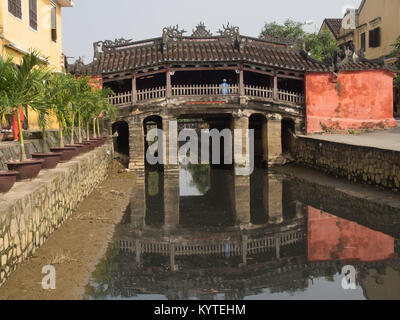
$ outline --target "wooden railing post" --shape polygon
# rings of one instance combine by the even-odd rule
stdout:
[[[172,93],[171,76],[171,71],[168,69],[166,73],[166,98],[170,98],[172,97]]]
[[[274,72],[273,85],[273,100],[277,101],[278,99],[278,79],[276,71]]]
[[[136,75],[133,75],[132,80],[132,104],[135,104],[137,101],[137,92],[136,85],[137,79]]]

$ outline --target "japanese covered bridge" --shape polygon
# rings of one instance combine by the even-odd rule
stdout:
[[[272,39],[264,40],[240,35],[239,28],[228,24],[214,36],[201,22],[190,36],[185,36],[185,31],[175,27],[164,28],[162,37],[137,42],[130,40],[101,41],[94,44],[94,61],[86,65],[79,59],[67,68],[69,72],[78,75],[90,75],[101,80],[103,85],[111,88],[116,94],[109,99],[118,109],[118,118],[113,125],[113,132],[118,131],[118,151],[126,153],[129,157],[129,166],[133,169],[144,169],[145,142],[142,138],[145,134],[149,123],[157,123],[168,136],[169,120],[190,119],[200,119],[208,123],[211,128],[256,128],[256,150],[268,164],[280,163],[288,132],[304,133],[395,126],[392,110],[393,102],[393,72],[385,67],[381,61],[369,61],[350,51],[337,55],[332,63],[326,64],[313,60],[307,52],[299,49],[301,44],[285,39]]]

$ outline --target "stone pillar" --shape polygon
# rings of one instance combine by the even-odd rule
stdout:
[[[273,224],[279,224],[283,222],[283,182],[281,178],[276,176],[272,174],[265,173],[263,179],[264,179],[263,192],[263,198],[264,210],[268,215],[268,223]]]
[[[173,272],[178,271],[178,267],[175,263],[175,243],[170,242],[169,250],[170,260],[170,268],[171,272]]]
[[[142,120],[138,117],[132,117],[129,122],[129,144],[130,150],[129,169],[139,173],[144,174],[145,166],[145,156],[144,135],[144,131],[143,124]]]
[[[282,140],[281,136],[282,132],[282,119],[280,115],[269,115],[266,126],[263,130],[263,145],[266,151],[263,153],[268,155],[266,159],[268,166],[281,165],[285,163],[284,159],[282,156]]]
[[[249,225],[251,221],[250,198],[250,176],[234,176],[234,190],[233,201],[234,199],[233,207],[235,215],[235,223],[242,225]]]
[[[163,161],[164,165],[175,166],[179,165],[177,156],[178,154],[178,131],[176,118],[169,116],[162,116],[162,128],[164,133],[163,150],[164,154],[163,155]],[[170,155],[170,151],[174,153]]]
[[[146,207],[146,197],[145,178],[143,173],[137,173],[135,187],[131,199],[130,203],[131,215],[131,228],[134,230],[140,230],[145,227]]]
[[[164,166],[164,228],[168,230],[175,228],[179,225],[180,201],[180,191],[179,174],[180,170],[178,166],[171,166],[167,165],[169,166]]]
[[[239,114],[234,114],[231,129],[232,127],[233,145],[233,160],[235,171],[235,175],[247,175],[251,174],[250,168],[254,164],[251,161],[251,152],[255,150],[250,149],[249,128],[249,116],[240,111]],[[236,137],[237,133],[241,135],[241,141],[237,141]],[[254,161],[254,154],[252,158]],[[237,132],[234,130],[240,130]]]

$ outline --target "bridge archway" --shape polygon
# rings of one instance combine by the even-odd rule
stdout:
[[[152,142],[148,142],[147,139],[149,132],[154,129],[163,130],[163,120],[161,116],[153,115],[146,117],[143,121],[144,143],[144,154],[145,158],[149,147],[154,143]],[[162,148],[163,139],[161,137],[157,137],[158,141],[153,142],[158,144],[156,152],[154,154],[157,158],[159,152]],[[148,161],[144,162],[148,165]]]
[[[129,157],[130,154],[129,149],[129,126],[127,122],[125,121],[119,121],[112,124],[112,131],[113,137],[117,132],[117,136],[114,142],[114,148],[115,152],[119,153],[128,157]]]
[[[282,138],[282,152],[285,153],[290,153],[290,145],[292,133],[296,132],[295,131],[295,122],[293,119],[287,118],[283,118],[282,121],[281,140]]]

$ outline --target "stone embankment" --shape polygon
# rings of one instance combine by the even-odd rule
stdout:
[[[398,191],[400,187],[400,151],[376,148],[369,146],[354,145],[350,144],[328,141],[314,137],[313,138],[302,136],[300,137],[292,136],[290,144],[290,152],[297,162],[304,165],[337,177],[344,177],[351,181],[374,185]]]
[[[4,283],[12,272],[16,270],[19,264],[33,254],[45,242],[48,237],[68,219],[81,201],[87,197],[109,174],[112,163],[112,147],[110,141],[103,146],[85,154],[81,155],[66,163],[59,164],[57,168],[52,170],[42,170],[38,177],[31,181],[17,182],[9,193],[0,195],[0,286]]]

